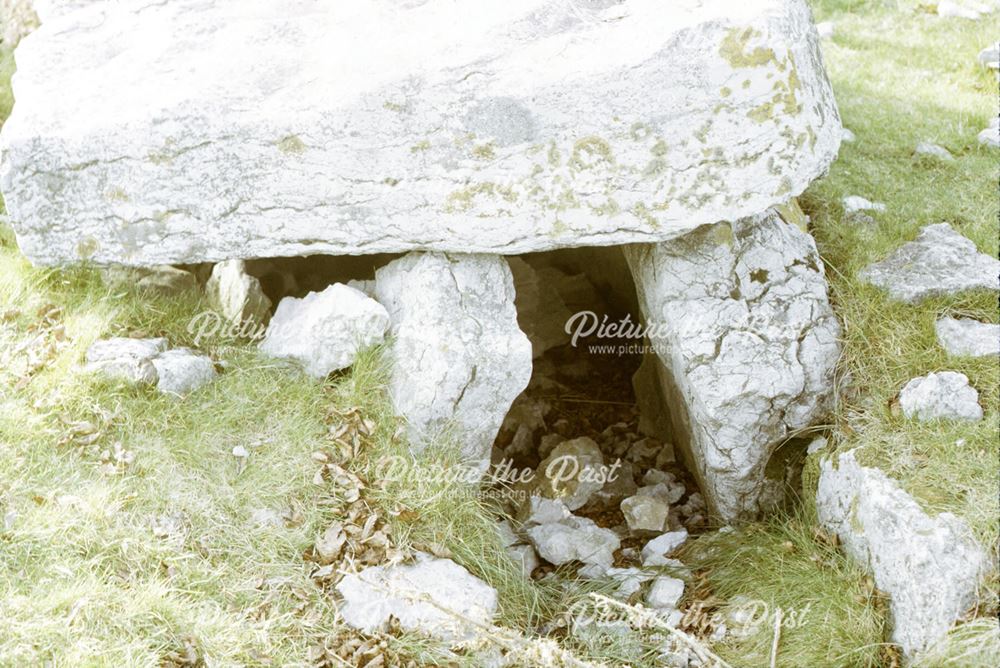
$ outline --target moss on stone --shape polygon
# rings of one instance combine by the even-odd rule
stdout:
[[[306,146],[302,140],[296,135],[288,135],[277,142],[277,147],[282,153],[291,155],[300,154],[306,150]]]
[[[758,31],[748,27],[742,30],[734,28],[727,33],[720,46],[720,55],[735,68],[761,67],[776,60],[775,54],[772,48],[757,47],[749,51],[746,50],[750,40],[761,35]]]

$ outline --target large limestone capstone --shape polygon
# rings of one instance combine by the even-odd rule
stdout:
[[[955,622],[976,604],[981,579],[987,567],[987,558],[966,524],[948,512],[933,517],[924,512],[915,500],[879,469],[860,465],[852,451],[822,462],[816,500],[819,522],[839,537],[847,553],[871,572],[879,589],[888,595],[893,626],[892,639],[909,659],[931,647],[945,635]]]
[[[397,413],[406,419],[411,445],[418,450],[440,438],[449,440],[458,448],[461,461],[482,470],[488,465],[491,446],[510,407],[529,382],[532,368],[531,342],[518,327],[512,275],[504,258],[496,256],[432,253],[411,253],[376,271],[375,295],[390,315],[390,397]]]
[[[476,4],[475,11],[451,0],[374,0],[346,4],[279,0],[229,2],[123,0],[90,3],[53,14],[16,52],[15,108],[0,137],[4,160],[0,184],[23,252],[36,263],[55,264],[85,260],[141,265],[189,263],[237,258],[430,250],[511,254],[562,247],[665,241],[707,223],[749,216],[798,194],[830,165],[840,142],[840,123],[805,0],[744,0],[738,3],[647,0],[512,0]]]
[[[839,354],[839,325],[829,305],[822,265],[812,237],[771,210],[758,216],[702,228],[682,238],[658,244],[626,247],[649,337],[659,362],[658,377],[676,441],[688,457],[712,511],[724,521],[747,519],[759,513],[762,498],[773,494],[776,484],[765,477],[765,468],[774,450],[798,430],[823,418],[830,407],[834,367]]]

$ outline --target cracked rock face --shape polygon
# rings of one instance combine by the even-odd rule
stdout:
[[[840,456],[836,463],[828,459],[822,462],[817,495],[817,510],[821,524],[838,536],[848,554],[871,572],[878,588],[889,596],[893,627],[892,640],[900,645],[905,655],[911,658],[943,637],[958,618],[975,605],[981,576],[987,565],[985,554],[963,522],[947,512],[932,518],[922,510],[914,499],[878,469],[861,466],[852,451]]]
[[[531,343],[518,327],[512,276],[505,259],[497,256],[433,253],[411,253],[378,270],[376,274],[376,296],[389,312],[392,342],[389,354],[391,369],[389,392],[396,412],[406,419],[411,443],[418,448],[439,436],[454,440],[464,462],[484,469],[488,465],[491,446],[510,407],[529,382],[532,365]]]
[[[705,224],[754,214],[799,193],[833,161],[840,141],[840,121],[805,0],[747,0],[739,3],[529,0],[485,3],[471,14],[450,0],[359,2],[346,11],[328,3],[257,0],[235,3],[124,1],[62,4],[17,51],[16,105],[0,136],[4,165],[0,183],[23,252],[36,263],[178,264],[241,258],[430,250],[513,254],[563,247],[661,241]]]
[[[758,216],[702,228],[678,240],[652,245],[636,245],[625,248],[649,334],[657,353],[659,383],[671,414],[675,440],[687,453],[711,511],[726,522],[753,517],[760,511],[762,493],[776,484],[765,479],[765,467],[774,449],[794,432],[823,418],[829,409],[834,368],[840,348],[837,340],[840,330],[828,301],[823,269],[812,237],[771,211]]]
[[[969,289],[986,289],[995,291],[999,289],[1000,260],[979,252],[973,242],[957,232],[946,222],[923,227],[914,241],[905,244],[882,261],[870,265],[860,272],[859,276],[868,282],[887,291],[893,299],[914,304],[929,297],[953,295]]]
[[[259,280],[247,273],[244,260],[229,260],[217,264],[213,267],[211,275],[205,287],[205,292],[210,304],[229,322],[258,324],[266,321],[271,307],[271,300],[264,294]]]
[[[436,558],[419,552],[414,564],[369,567],[357,573],[345,575],[336,588],[344,600],[339,610],[346,624],[368,633],[374,633],[384,629],[393,616],[404,630],[421,632],[444,640],[467,640],[476,636],[480,628],[490,626],[497,607],[497,591],[449,559]]]
[[[983,410],[978,400],[978,392],[970,386],[969,379],[963,374],[951,371],[943,371],[912,379],[904,386],[899,395],[899,404],[905,416],[923,421],[942,419],[955,419],[975,421],[982,419]]]

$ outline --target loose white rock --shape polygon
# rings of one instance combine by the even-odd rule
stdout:
[[[995,291],[999,289],[1000,261],[977,251],[975,244],[957,232],[946,222],[923,227],[914,241],[906,243],[883,260],[870,265],[858,274],[862,279],[887,291],[893,299],[913,304],[932,296],[950,296],[966,290],[985,289]]]
[[[678,603],[683,595],[685,586],[684,581],[678,578],[665,576],[661,576],[654,579],[649,591],[646,596],[646,601],[649,606],[656,609],[676,609]]]
[[[939,145],[929,142],[924,141],[917,144],[914,152],[919,155],[925,155],[937,158],[946,161],[954,161],[955,159],[953,155],[945,148]]]
[[[198,353],[186,348],[178,348],[165,351],[152,358],[152,363],[157,373],[157,389],[162,392],[177,395],[185,395],[211,382],[217,375],[212,359],[206,355]]]
[[[670,508],[668,504],[654,496],[636,495],[622,501],[620,507],[630,531],[635,532],[662,532],[667,526],[667,520]]]
[[[570,518],[572,514],[561,499],[552,499],[534,495],[529,498],[524,525],[528,526],[542,524],[559,523]]]
[[[396,618],[403,629],[423,633],[447,641],[469,640],[478,635],[480,626],[491,626],[497,605],[497,591],[449,559],[436,558],[424,553],[418,553],[415,563],[369,567],[357,573],[345,575],[335,588],[344,599],[339,611],[343,620],[352,627],[368,633],[383,631],[391,616]]]
[[[207,298],[211,306],[224,318],[230,322],[256,325],[264,323],[269,315],[272,303],[262,290],[259,280],[246,272],[245,261],[236,259],[220,262],[214,266],[205,288]]]
[[[978,392],[970,386],[968,378],[963,374],[950,371],[943,371],[912,379],[904,386],[899,395],[899,404],[905,416],[923,421],[942,419],[957,419],[975,421],[982,419],[983,411],[978,401]]]
[[[885,204],[880,202],[872,202],[865,198],[858,196],[847,196],[842,199],[842,203],[845,213],[849,214],[862,211],[872,211],[881,212],[886,210]]]
[[[529,545],[522,545],[512,545],[505,548],[512,561],[520,567],[525,578],[530,578],[532,573],[540,564],[539,559],[533,547]]]
[[[197,286],[196,276],[191,272],[167,265],[151,267],[137,282],[137,287],[142,290],[146,290],[165,295],[173,295],[186,290],[194,290]]]
[[[641,551],[641,557],[643,566],[650,566],[667,565],[670,561],[667,556],[686,542],[688,537],[688,533],[686,529],[681,529],[677,531],[667,532],[647,542]]]
[[[979,357],[1000,355],[1000,325],[964,318],[958,319],[950,317],[944,317],[935,322],[935,330],[939,344],[944,348],[949,355],[961,357]]]
[[[843,142],[852,143],[856,141],[856,136],[854,132],[846,128],[842,128],[841,138]]]
[[[905,655],[911,657],[940,640],[957,620],[976,604],[982,575],[987,567],[987,558],[965,523],[947,512],[932,518],[922,510],[916,501],[878,469],[860,466],[853,451],[840,456],[835,463],[829,459],[822,462],[817,494],[817,510],[821,524],[838,536],[848,554],[872,573],[877,587],[889,596],[893,627],[892,640],[901,646]]]
[[[840,123],[806,0],[749,0],[739,3],[525,0],[480,4],[474,13],[452,0],[353,3],[349,12],[335,3],[229,2],[120,0],[94,3],[52,17],[19,46],[14,111],[0,135],[4,164],[1,187],[24,253],[36,263],[96,262],[146,265],[316,254],[344,255],[421,250],[515,254],[564,247],[668,240],[708,223],[751,215],[797,194],[826,171],[837,151]]]
[[[389,356],[392,364],[389,391],[396,413],[405,418],[412,445],[417,448],[442,435],[451,437],[461,449],[462,460],[485,470],[496,435],[515,398],[527,387],[531,374],[531,344],[517,325],[512,276],[504,258],[496,256],[432,253],[411,253],[376,271],[376,294],[390,314],[392,341]]]
[[[613,561],[614,552],[620,547],[620,541],[614,532],[597,526],[592,520],[573,516],[561,522],[538,525],[527,529],[528,536],[540,556],[551,564],[560,565],[574,561],[600,566],[605,569],[610,568]]]
[[[948,0],[941,0],[937,6],[937,13],[939,16],[946,17],[960,18],[972,20],[977,20],[982,17],[982,13],[976,9]]]
[[[823,270],[813,239],[798,227],[783,221],[775,212],[703,228],[677,241],[625,248],[644,317],[659,361],[657,371],[663,399],[660,410],[672,412],[676,445],[687,450],[709,508],[725,522],[756,515],[766,483],[765,468],[774,450],[791,434],[824,418],[830,409],[840,329],[829,304]]]
[[[138,339],[116,337],[95,342],[88,348],[85,358],[85,371],[101,373],[110,377],[123,379],[131,383],[156,384],[158,375],[152,359],[167,349],[168,344],[166,338]]]
[[[984,66],[991,69],[1000,69],[1000,42],[995,42],[981,51],[978,55],[978,62]]]
[[[1000,125],[998,125],[997,119],[994,119],[989,126],[978,134],[977,139],[980,144],[988,147],[995,148],[1000,147]]]
[[[547,458],[540,463],[536,470],[537,487],[542,494],[551,498],[559,498],[569,510],[575,510],[585,505],[593,495],[604,486],[604,460],[600,447],[590,438],[582,437],[562,442],[554,448]]]
[[[835,33],[835,24],[831,21],[816,23],[816,29],[818,36],[822,39],[828,39],[833,37]]]
[[[381,343],[389,324],[389,315],[384,307],[359,291],[339,283],[319,292],[311,292],[303,298],[285,297],[278,305],[260,347],[261,351],[274,357],[293,359],[301,364],[306,373],[316,378],[324,378],[332,372],[351,366],[362,349]]]

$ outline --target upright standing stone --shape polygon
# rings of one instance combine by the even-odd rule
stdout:
[[[460,449],[462,461],[484,469],[488,465],[491,446],[512,403],[529,383],[532,365],[531,343],[518,327],[512,275],[503,257],[492,256],[434,253],[411,253],[376,271],[376,296],[390,313],[391,359],[390,396],[398,414],[406,418],[412,444],[419,448],[440,437],[453,439]]]
[[[834,367],[839,354],[839,326],[829,305],[822,265],[811,237],[772,211],[755,217],[704,227],[678,240],[652,245],[634,245],[626,249],[650,338],[659,360],[658,374],[667,409],[671,412],[675,444],[685,451],[712,511],[726,522],[754,516],[760,510],[759,501],[766,487],[765,468],[773,451],[793,433],[823,418],[830,406]]]

